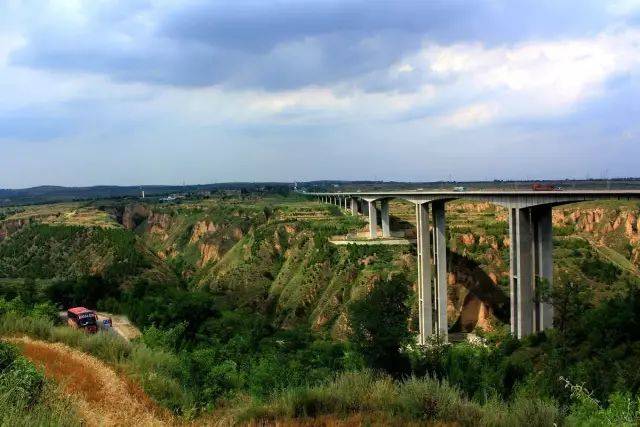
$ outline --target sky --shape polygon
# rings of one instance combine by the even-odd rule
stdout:
[[[0,0],[0,188],[21,188],[39,185],[102,185],[189,184],[238,181],[301,181],[322,179],[415,181],[568,178],[640,176],[640,0],[592,1],[588,0],[474,1],[441,0],[207,1]]]

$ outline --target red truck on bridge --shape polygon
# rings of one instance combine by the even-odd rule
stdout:
[[[537,191],[553,191],[558,189],[556,186],[552,184],[547,184],[535,183],[533,184],[532,185],[532,190]]]

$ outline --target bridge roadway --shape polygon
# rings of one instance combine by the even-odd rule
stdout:
[[[520,338],[550,328],[553,323],[553,308],[551,303],[536,296],[536,287],[544,283],[551,287],[553,279],[552,207],[560,205],[584,201],[607,199],[627,200],[640,198],[640,190],[591,190],[517,191],[488,190],[476,191],[407,191],[310,192],[305,194],[322,202],[335,204],[351,211],[353,215],[362,214],[369,217],[370,239],[377,238],[378,215],[381,215],[382,237],[391,237],[388,200],[401,199],[414,203],[416,210],[419,319],[419,341],[422,345],[434,334],[444,341],[448,341],[445,212],[445,202],[460,199],[493,203],[507,208],[509,213],[510,263],[510,313],[511,333]]]

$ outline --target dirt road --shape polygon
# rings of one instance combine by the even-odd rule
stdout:
[[[111,318],[112,324],[112,329],[119,335],[126,340],[131,340],[140,337],[141,333],[139,329],[133,325],[125,315],[115,315],[110,313],[102,312],[97,312],[98,320],[101,325],[104,320]]]
[[[174,421],[169,413],[156,405],[139,387],[104,363],[92,356],[70,348],[62,344],[38,341],[26,337],[9,340],[23,349],[24,355],[35,364],[44,368],[46,376],[57,381],[75,404],[78,413],[89,426],[122,426],[135,424],[145,426],[172,425]]]

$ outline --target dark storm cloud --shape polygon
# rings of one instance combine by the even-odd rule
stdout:
[[[329,84],[383,70],[420,47],[424,40],[446,43],[465,41],[478,41],[488,45],[513,43],[522,40],[597,32],[607,21],[604,5],[599,2],[528,1],[524,2],[490,1],[463,2],[457,1],[277,1],[237,1],[233,2],[198,2],[160,10],[143,1],[126,7],[88,4],[84,23],[47,24],[30,28],[25,46],[11,56],[12,64],[64,71],[80,71],[104,74],[120,81],[136,81],[179,86],[223,85],[238,88],[291,89],[305,86]],[[363,89],[375,91],[393,87],[394,81],[361,81]]]
[[[437,41],[446,43],[471,39],[492,44],[519,40],[530,37],[570,34],[590,30],[607,22],[603,3],[594,1],[461,1],[457,0],[415,1],[365,0],[331,1],[289,1],[269,2],[261,1],[215,2],[197,2],[166,16],[162,24],[162,32],[172,37],[193,40],[207,44],[257,52],[268,51],[276,45],[294,39],[339,33],[356,33],[364,37],[386,31],[425,35]]]

